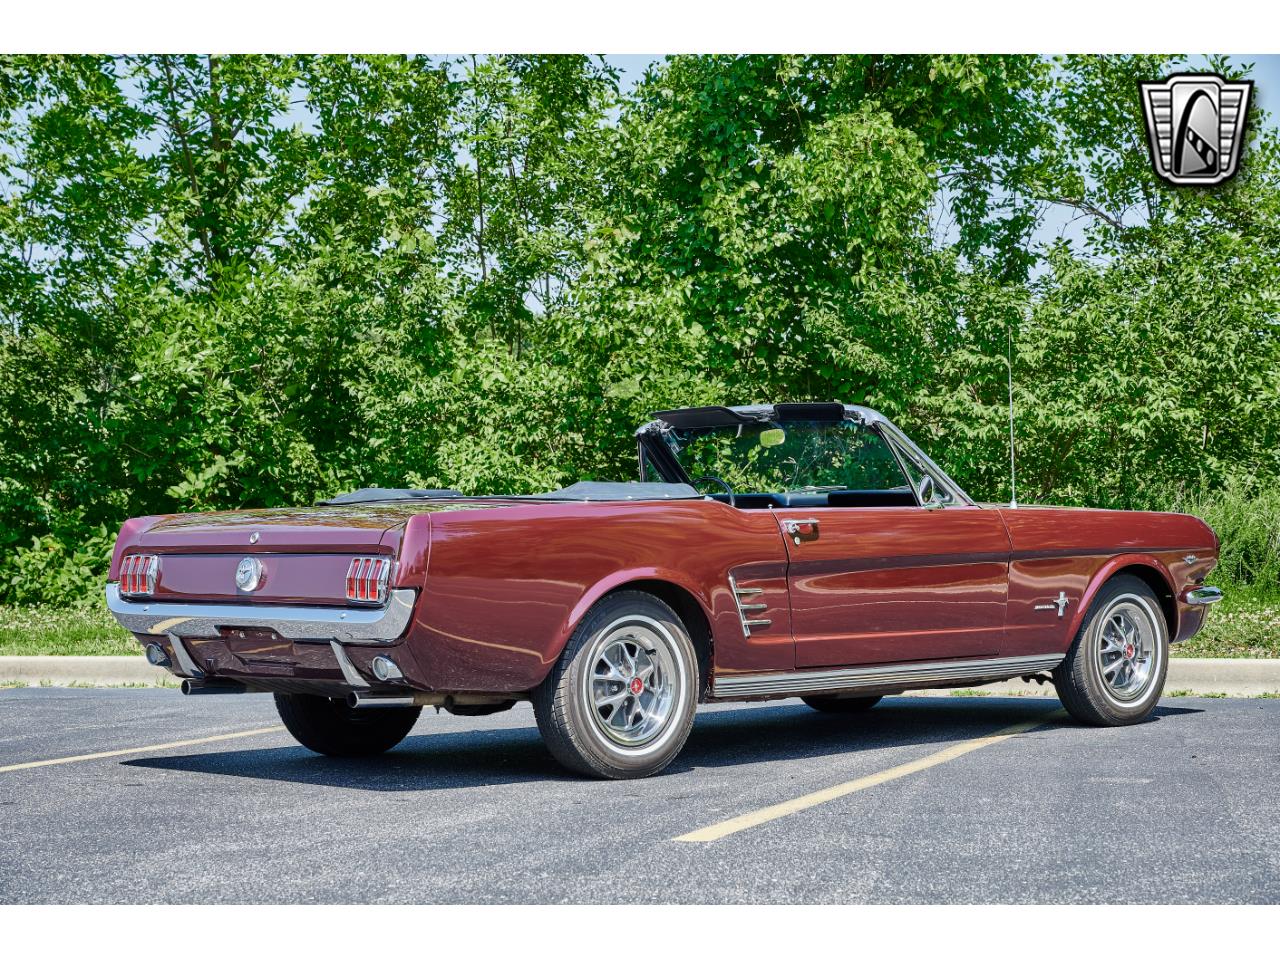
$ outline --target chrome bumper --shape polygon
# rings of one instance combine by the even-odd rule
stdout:
[[[1219,588],[1208,586],[1202,586],[1185,591],[1182,597],[1182,602],[1191,605],[1206,605],[1215,603],[1223,599],[1223,593]]]
[[[106,589],[107,607],[124,628],[138,634],[171,635],[181,638],[219,638],[221,628],[271,629],[286,639],[306,641],[337,641],[341,643],[368,644],[390,643],[403,635],[412,614],[416,591],[410,589],[393,590],[384,608],[367,608],[156,602],[140,602],[122,598],[117,583],[108,583]]]

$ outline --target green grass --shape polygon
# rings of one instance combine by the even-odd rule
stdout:
[[[0,606],[0,656],[31,655],[140,655],[141,648],[135,639],[118,625],[107,610],[104,601],[97,606],[71,609],[48,606],[30,607]]]
[[[1210,610],[1206,625],[1198,635],[1173,647],[1174,657],[1280,658],[1280,597],[1273,592],[1224,587],[1225,598]]]

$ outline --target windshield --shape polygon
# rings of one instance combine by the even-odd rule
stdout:
[[[749,424],[669,430],[664,438],[690,478],[716,476],[738,491],[771,492],[863,490],[909,490],[907,479],[884,439],[871,428],[852,421],[789,421],[779,422],[760,421]]]

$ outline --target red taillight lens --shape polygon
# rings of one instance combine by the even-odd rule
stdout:
[[[346,596],[349,601],[364,603],[382,603],[386,602],[391,561],[385,558],[363,557],[352,558],[346,577]]]
[[[124,557],[121,562],[120,573],[120,593],[128,595],[150,595],[154,593],[158,574],[159,560],[157,556],[135,554]]]

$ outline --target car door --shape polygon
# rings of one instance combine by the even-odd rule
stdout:
[[[924,482],[924,464],[909,461],[876,430],[879,440],[896,458],[901,471],[922,473],[895,485],[879,478],[878,485],[893,488],[831,495],[826,505],[806,506],[789,497],[786,505],[774,510],[789,554],[788,583],[797,667],[822,667],[979,657],[999,654],[1005,618],[1010,543],[999,512],[935,494],[924,507],[916,493]],[[928,485],[940,494],[945,477],[931,477]],[[872,505],[892,501],[894,494],[902,499],[899,505]]]

